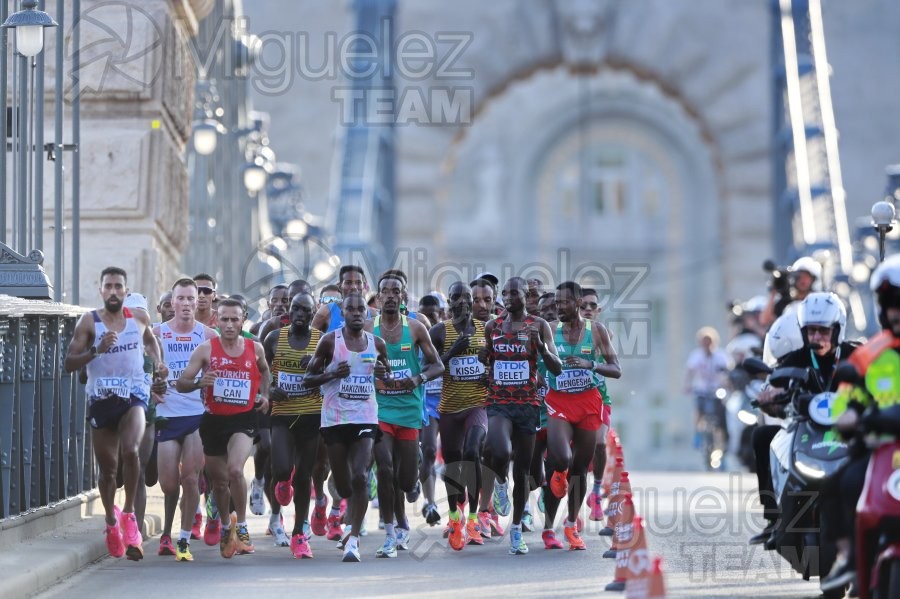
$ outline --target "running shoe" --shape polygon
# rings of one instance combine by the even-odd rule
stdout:
[[[116,523],[112,525],[106,525],[105,530],[107,549],[111,557],[122,558],[125,554],[125,546],[123,542],[121,531],[119,524],[119,510],[117,506],[114,511]]]
[[[429,526],[434,526],[439,523],[441,518],[439,511],[437,507],[434,503],[428,503],[423,507],[422,511],[422,515],[426,522]]]
[[[443,538],[448,538],[451,528],[451,521],[448,516],[448,521],[443,530],[442,533]]]
[[[561,499],[566,496],[568,489],[567,470],[562,472],[556,471],[552,474],[549,485],[550,489],[554,496]]]
[[[293,487],[291,481],[280,481],[276,483],[274,493],[276,501],[282,506],[287,506],[293,501]]]
[[[320,506],[316,504],[314,507],[311,520],[311,525],[312,533],[318,536],[324,536],[326,533],[328,524],[327,511],[327,503]]]
[[[348,542],[344,548],[344,554],[342,560],[344,562],[361,562],[361,558],[358,546],[351,546]]]
[[[214,546],[221,542],[221,524],[217,516],[216,518],[208,518],[206,524],[203,535],[204,543],[209,546]]]
[[[274,536],[275,534],[274,530],[271,524],[271,518],[270,522],[265,533],[266,536]],[[281,527],[283,530],[284,526],[284,520],[283,515],[279,513],[278,523],[275,528]]]
[[[396,558],[397,556],[396,538],[394,536],[386,535],[383,545],[375,552],[376,558]]]
[[[293,557],[297,559],[309,559],[314,558],[306,536],[301,534],[294,534],[290,540],[290,547]]]
[[[467,544],[472,545],[483,545],[484,541],[480,532],[479,527],[478,520],[468,519],[466,525],[466,530]]]
[[[504,534],[505,530],[499,523],[499,516],[495,511],[491,511],[491,519],[492,535],[495,535],[501,538]]]
[[[190,551],[189,544],[188,540],[184,539],[180,539],[177,543],[175,557],[176,555],[176,561],[193,561],[192,555]]]
[[[478,526],[480,533],[482,539],[491,539],[491,532],[492,532],[490,512],[486,510],[478,512],[477,516]]]
[[[415,503],[418,499],[420,497],[422,488],[421,485],[421,481],[417,480],[413,491],[405,493],[406,501],[409,503]]]
[[[534,526],[533,519],[531,513],[526,511],[523,515],[521,525],[522,523],[522,532],[530,532],[534,530]]]
[[[377,480],[374,465],[367,473],[368,500],[373,501],[377,499]]]
[[[396,527],[395,529],[395,533],[397,541],[397,550],[407,550],[409,545],[410,539],[410,533],[408,529]]]
[[[260,480],[253,478],[251,484],[250,497],[249,504],[251,512],[256,515],[262,515],[265,513],[264,490],[264,479]]]
[[[565,526],[564,531],[565,537],[569,545],[569,550],[585,550],[586,546],[577,528],[572,526]]]
[[[544,530],[542,534],[542,538],[544,543],[545,549],[563,549],[563,544],[555,537],[555,533],[551,530]]]
[[[170,535],[162,535],[160,539],[160,543],[158,553],[159,556],[172,556],[176,555],[176,551]]]
[[[236,515],[232,514],[230,518],[230,528],[222,531],[221,538],[219,543],[220,549],[220,553],[223,558],[229,559],[233,557],[237,551],[236,524]]]
[[[304,520],[301,526],[302,530],[302,534],[309,540],[312,536],[312,532],[309,520]]]
[[[463,530],[463,525],[461,521],[451,519],[449,525],[450,529],[448,537],[449,546],[456,551],[461,551],[465,545],[465,538]]]
[[[278,526],[272,531],[274,539],[274,545],[280,547],[290,547],[290,540],[287,536],[282,526]]]
[[[511,507],[511,503],[508,494],[508,483],[502,485],[498,482],[494,488],[492,499],[492,506],[495,512],[501,516],[506,516],[509,514]]]
[[[192,540],[199,540],[202,536],[202,520],[203,522],[202,514],[198,512],[195,515],[194,523],[193,523],[190,536]]]
[[[529,550],[522,537],[521,530],[511,529],[510,534],[510,542],[509,555],[522,555],[527,554]]]
[[[255,548],[251,542],[249,532],[246,524],[237,526],[236,536],[237,540],[236,546],[238,554],[251,554],[255,552]]]
[[[591,521],[602,521],[604,517],[601,497],[592,491],[587,498],[587,503],[590,508],[590,515],[589,517]]]
[[[142,537],[137,523],[135,514],[131,512],[129,513],[122,513],[119,519],[120,525],[122,532],[122,539],[126,546],[125,552],[127,559],[134,561],[140,561],[143,557]]]
[[[329,540],[336,541],[341,539],[343,535],[343,531],[341,525],[341,516],[329,516],[327,520],[328,526],[326,537]]]
[[[368,535],[367,526],[367,520],[364,518],[361,523],[361,524],[358,536],[363,537],[367,536]]]
[[[342,498],[339,504],[339,514],[342,520],[347,510],[347,500],[344,498]]]

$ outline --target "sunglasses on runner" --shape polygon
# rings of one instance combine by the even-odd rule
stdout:
[[[321,304],[336,303],[340,303],[342,298],[335,296],[323,296],[319,299]]]
[[[211,287],[205,286],[198,286],[198,292],[205,295],[210,295],[214,293],[215,291],[216,290]]]

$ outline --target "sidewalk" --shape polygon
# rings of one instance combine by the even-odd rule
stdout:
[[[107,556],[105,541],[103,507],[95,490],[56,505],[39,509],[34,512],[0,523],[0,572],[4,572],[2,596],[11,598],[28,597],[75,573],[89,564]],[[163,496],[159,486],[147,489],[147,506],[144,523],[147,537],[158,536],[162,526]],[[120,490],[116,497],[120,506],[125,496]]]

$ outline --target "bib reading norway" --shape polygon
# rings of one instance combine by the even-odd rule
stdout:
[[[238,339],[245,345],[242,354],[234,358],[225,353],[219,337],[210,340],[211,347],[210,358],[210,370],[216,372],[217,376],[213,385],[205,389],[204,401],[208,412],[217,415],[232,415],[251,411],[258,392],[261,377],[256,362],[256,355],[253,341],[245,338]]]

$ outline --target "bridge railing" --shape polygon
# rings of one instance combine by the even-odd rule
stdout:
[[[83,385],[79,384],[77,373],[66,373],[63,366],[66,350],[73,336],[77,319],[86,310],[77,306],[0,295],[0,521],[72,497],[96,486],[89,429],[86,422],[86,405]]]

